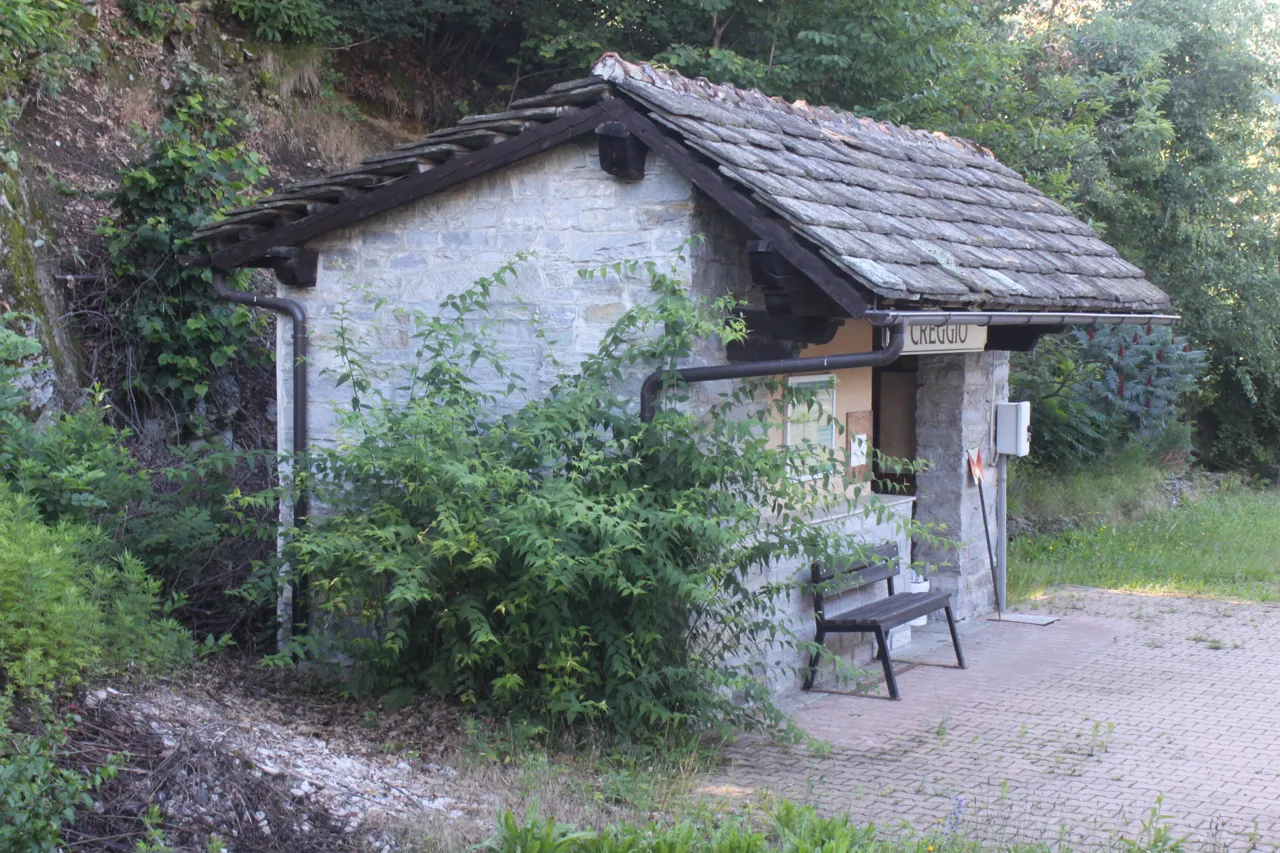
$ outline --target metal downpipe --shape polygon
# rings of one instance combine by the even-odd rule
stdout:
[[[215,268],[212,272],[213,291],[216,295],[232,303],[274,311],[278,314],[289,316],[292,326],[293,367],[292,374],[293,399],[292,408],[292,448],[296,465],[301,461],[308,448],[308,396],[307,351],[308,338],[306,313],[302,305],[294,300],[231,289],[226,285],[226,273]],[[305,622],[308,616],[302,589],[292,590],[288,603],[281,599],[277,608],[277,617],[280,623],[278,638],[281,644],[291,636],[293,626]],[[293,523],[295,527],[303,525],[307,519],[309,511],[309,495],[299,490],[293,508]]]
[[[642,422],[649,423],[654,419],[656,399],[663,388],[663,379],[671,374],[686,385],[728,379],[756,378],[779,375],[801,375],[856,368],[885,366],[893,362],[901,355],[905,342],[905,321],[891,327],[889,341],[883,349],[877,351],[831,356],[823,356],[682,368],[653,371],[643,382],[640,394],[640,415]]]

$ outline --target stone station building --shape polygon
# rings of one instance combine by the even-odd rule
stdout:
[[[432,314],[444,296],[466,288],[523,252],[512,288],[495,298],[516,369],[545,387],[554,377],[547,350],[567,364],[590,352],[621,313],[650,293],[642,278],[582,278],[578,270],[629,260],[668,262],[687,244],[677,271],[701,295],[737,294],[747,302],[750,340],[725,352],[702,351],[690,364],[709,365],[873,352],[886,345],[888,327],[903,330],[905,354],[878,366],[838,371],[829,406],[847,429],[855,462],[864,441],[891,456],[929,461],[930,468],[903,483],[905,494],[884,495],[894,514],[944,526],[959,548],[911,547],[891,522],[864,530],[868,543],[898,539],[901,553],[931,565],[933,588],[948,591],[958,618],[984,615],[995,606],[978,490],[967,473],[967,451],[992,459],[994,404],[1008,399],[1008,351],[1030,349],[1042,334],[1082,323],[1167,322],[1168,298],[1084,224],[973,143],[697,80],[606,54],[585,79],[562,83],[499,114],[475,116],[326,178],[288,187],[201,229],[220,294],[282,313],[278,352],[279,444],[284,451],[334,439],[335,417],[344,400],[327,371],[340,305],[370,339],[377,360],[391,367],[409,362],[412,350],[408,319],[361,311],[361,293]],[[232,292],[221,281],[226,270],[250,266],[273,268],[280,282],[276,299]],[[798,626],[813,618],[808,599],[797,592],[792,606]],[[534,315],[548,335],[538,340],[528,322]],[[819,523],[862,524],[852,517]],[[910,637],[905,625],[894,644]]]

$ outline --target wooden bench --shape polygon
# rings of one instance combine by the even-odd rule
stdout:
[[[811,567],[816,628],[815,642],[821,647],[828,633],[873,633],[878,650],[874,658],[881,661],[891,698],[897,701],[900,697],[889,654],[888,633],[891,629],[938,610],[945,610],[959,668],[966,668],[948,595],[944,592],[910,593],[895,594],[894,583],[899,553],[895,542],[867,550],[865,559],[835,567],[825,567],[816,562]],[[881,579],[887,582],[889,596],[831,616],[825,613],[824,595],[865,588]],[[811,689],[815,679],[821,650],[814,650],[803,689]]]

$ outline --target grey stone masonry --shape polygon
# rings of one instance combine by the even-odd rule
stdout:
[[[994,590],[983,522],[979,489],[967,472],[967,452],[980,450],[987,469],[985,488],[990,530],[995,533],[995,483],[993,433],[994,405],[1008,399],[1008,354],[1001,351],[950,355],[922,356],[919,361],[916,424],[916,459],[929,462],[929,469],[917,474],[917,521],[936,526],[934,533],[947,541],[943,543],[918,542],[912,556],[932,567],[929,571],[934,590],[950,592],[956,617],[960,619],[994,611]]]
[[[513,369],[529,381],[528,394],[542,395],[559,373],[572,368],[596,348],[606,331],[631,307],[650,298],[648,278],[643,269],[635,275],[599,274],[584,278],[579,271],[618,262],[649,261],[689,282],[698,294],[719,295],[726,287],[731,259],[716,262],[687,244],[701,229],[710,230],[711,210],[696,214],[693,185],[661,159],[650,157],[644,181],[621,182],[600,169],[593,139],[561,146],[515,165],[313,241],[309,245],[320,252],[319,280],[313,289],[286,288],[282,293],[305,304],[311,329],[311,438],[320,445],[340,440],[337,415],[349,406],[349,387],[335,384],[343,368],[335,354],[339,329],[345,325],[378,373],[377,385],[393,397],[416,358],[412,313],[438,314],[442,300],[515,260],[515,274],[490,300],[500,329],[497,336]],[[289,447],[292,399],[286,370],[279,381],[279,442]],[[291,363],[288,334],[277,336],[279,365]],[[721,361],[724,354],[707,352],[693,362]],[[500,406],[516,407],[525,397],[502,400]],[[506,384],[495,377],[490,390],[501,393]]]

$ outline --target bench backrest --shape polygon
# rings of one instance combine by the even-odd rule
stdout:
[[[815,613],[820,619],[824,612],[824,593],[835,594],[862,588],[882,580],[888,581],[891,595],[893,591],[892,579],[898,572],[898,561],[899,551],[897,543],[892,542],[866,549],[858,559],[825,566],[815,561],[811,567],[814,608]]]

